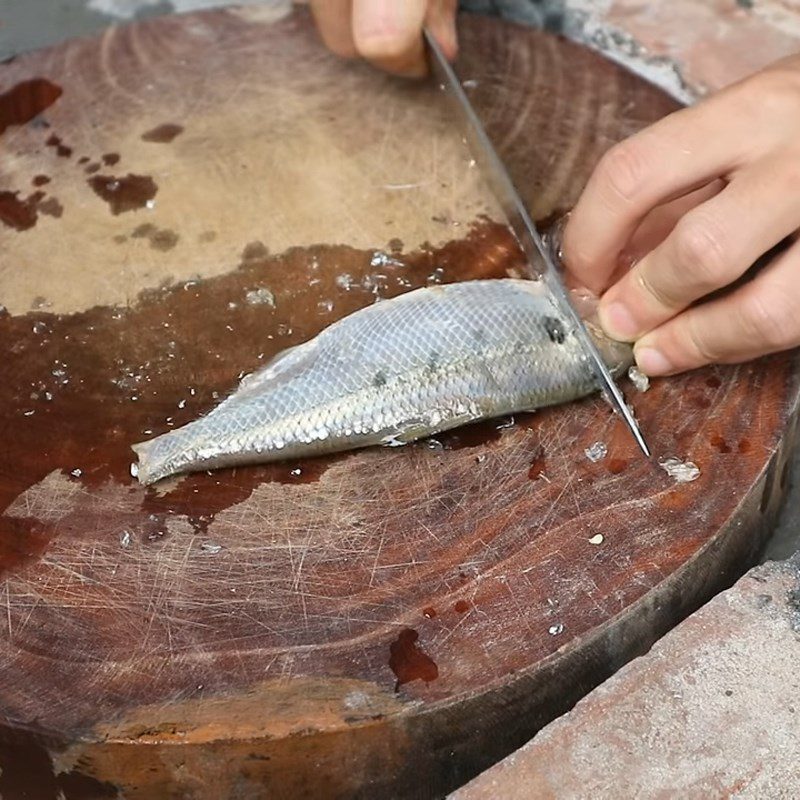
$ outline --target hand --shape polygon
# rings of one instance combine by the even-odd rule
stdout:
[[[634,342],[638,367],[650,375],[672,374],[711,363],[734,363],[800,345],[800,244],[794,241],[762,270],[722,296],[708,295],[737,281],[757,259],[800,229],[800,57],[791,57],[724,90],[693,107],[677,112],[612,148],[599,163],[570,219],[564,234],[565,263],[576,278],[598,293],[610,286],[600,301],[600,321],[607,333],[617,339]]]
[[[361,57],[390,73],[417,78],[427,73],[427,67],[421,28],[427,25],[449,59],[455,58],[457,47],[455,21],[457,0],[310,0],[311,8],[323,41],[331,51],[345,57]]]

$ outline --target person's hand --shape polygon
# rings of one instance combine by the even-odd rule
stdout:
[[[424,75],[427,69],[422,33],[423,26],[427,26],[442,48],[446,56],[451,59],[455,57],[457,46],[455,22],[457,0],[310,0],[311,8],[322,39],[328,48],[338,55],[351,58],[360,57],[389,72],[403,76],[416,77]]]
[[[577,279],[598,293],[607,288],[600,305],[600,321],[609,336],[625,341],[634,341],[637,365],[648,375],[672,374],[711,363],[734,363],[800,345],[800,243],[794,241],[800,225],[800,58],[792,56],[690,108],[679,111],[610,149],[596,169],[565,228],[563,246],[566,266]],[[723,294],[707,296],[737,281],[758,258],[790,236],[793,242],[760,271]]]

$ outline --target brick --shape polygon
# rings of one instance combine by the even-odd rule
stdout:
[[[685,800],[725,797],[756,798],[800,798],[800,555],[787,562],[772,563],[755,568],[729,590],[722,593],[660,640],[646,655],[633,661],[578,703],[573,710],[545,728],[531,742],[451,796],[453,800],[576,798],[681,798]]]

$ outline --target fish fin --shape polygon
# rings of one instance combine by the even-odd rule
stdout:
[[[475,421],[476,417],[473,413],[465,413],[454,417],[451,417],[439,424],[433,425],[430,420],[421,417],[408,420],[390,431],[385,432],[380,441],[381,446],[392,447],[398,447],[436,434],[440,432],[465,425]]]
[[[244,376],[236,389],[229,399],[237,399],[248,398],[254,394],[262,391],[271,383],[279,378],[287,378],[309,359],[313,354],[317,347],[315,339],[302,344],[291,347],[279,353],[265,365],[254,372]]]
[[[430,435],[433,433],[429,424],[423,419],[419,418],[415,418],[385,432],[379,442],[381,446],[392,447],[399,447]]]

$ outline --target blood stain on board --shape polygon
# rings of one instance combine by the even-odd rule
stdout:
[[[141,488],[129,474],[134,457],[129,445],[174,429],[209,411],[236,385],[241,374],[260,368],[280,351],[313,337],[334,319],[318,314],[319,303],[333,299],[338,318],[376,301],[374,253],[340,245],[294,248],[281,255],[270,255],[264,246],[254,242],[243,249],[240,265],[227,274],[143,291],[128,307],[95,307],[77,314],[58,315],[41,308],[22,315],[0,315],[0,418],[10,420],[0,454],[0,573],[37,559],[54,537],[109,536],[109,525],[122,524],[139,540],[157,544],[167,533],[169,520],[186,520],[197,533],[206,531],[217,513],[247,498],[256,486],[269,482],[296,486],[325,479],[326,471],[353,456],[349,454],[191,474],[167,492]],[[380,267],[379,297],[388,298],[424,285],[434,268],[440,268],[442,282],[504,276],[507,267],[523,264],[525,260],[505,225],[477,225],[465,239],[396,256],[399,263]],[[56,470],[83,485],[87,498],[116,488],[137,498],[136,510],[123,520],[113,515],[87,520],[86,505],[57,524],[2,516],[13,500]],[[247,291],[268,281],[277,299],[275,308],[246,303]]]
[[[170,143],[179,135],[184,131],[183,126],[172,123],[164,123],[142,134],[141,139],[146,142],[157,143]]]
[[[467,612],[472,607],[468,601],[462,599],[457,601],[454,605],[454,610],[458,613],[462,614]]]
[[[35,78],[17,84],[5,93],[0,94],[0,135],[9,127],[29,122],[55,103],[63,93],[61,87],[44,78]]]
[[[88,179],[87,182],[96,194],[109,204],[112,214],[116,215],[146,207],[157,194],[158,188],[152,177],[130,174],[123,177],[118,177],[103,175],[96,175]]]
[[[396,678],[395,692],[399,691],[401,686],[412,681],[419,680],[429,683],[437,679],[439,674],[438,667],[431,657],[418,647],[419,634],[415,629],[405,628],[399,634],[396,640],[390,644],[389,666]]]

